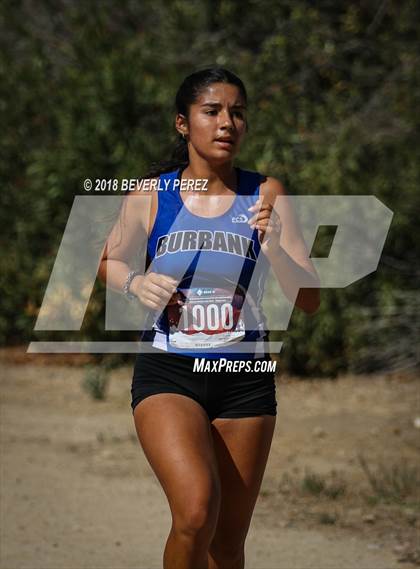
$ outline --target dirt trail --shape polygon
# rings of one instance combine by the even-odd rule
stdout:
[[[149,569],[161,567],[162,551],[171,522],[165,497],[144,457],[136,437],[129,404],[130,370],[124,367],[113,373],[106,402],[93,401],[80,387],[84,369],[60,366],[12,365],[4,363],[1,368],[1,440],[0,569],[86,569]],[[418,566],[420,514],[420,497],[412,494],[401,504],[368,504],[360,495],[370,489],[356,455],[362,451],[374,469],[382,460],[387,464],[402,463],[419,464],[420,444],[414,418],[419,415],[419,382],[414,378],[346,378],[333,382],[279,382],[277,388],[279,409],[275,437],[260,497],[256,507],[246,547],[246,569],[412,569]],[[328,480],[332,477],[345,491],[334,499],[322,493],[318,495],[303,492],[300,485],[307,468]]]

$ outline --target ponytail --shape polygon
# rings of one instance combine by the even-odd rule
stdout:
[[[179,168],[184,169],[189,165],[189,158],[187,142],[183,136],[178,133],[178,139],[171,156],[169,160],[157,162],[152,164],[150,169],[144,176],[144,178],[151,178],[156,177],[164,173],[172,171]]]

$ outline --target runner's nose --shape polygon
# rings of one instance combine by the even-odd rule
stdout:
[[[229,112],[227,110],[221,113],[221,126],[222,128],[233,129],[233,123],[232,118]]]

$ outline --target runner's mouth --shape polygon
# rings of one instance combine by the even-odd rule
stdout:
[[[215,141],[218,145],[226,148],[230,148],[234,146],[234,144],[233,140],[229,139],[216,139]]]

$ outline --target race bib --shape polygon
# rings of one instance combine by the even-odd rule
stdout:
[[[237,289],[232,299],[232,293],[222,288],[204,287],[198,287],[190,289],[179,289],[176,298],[180,303],[175,302],[168,305],[166,309],[169,327],[169,342],[171,346],[178,348],[199,349],[226,346],[239,341],[245,336],[245,326],[240,314],[244,299],[243,294]]]

